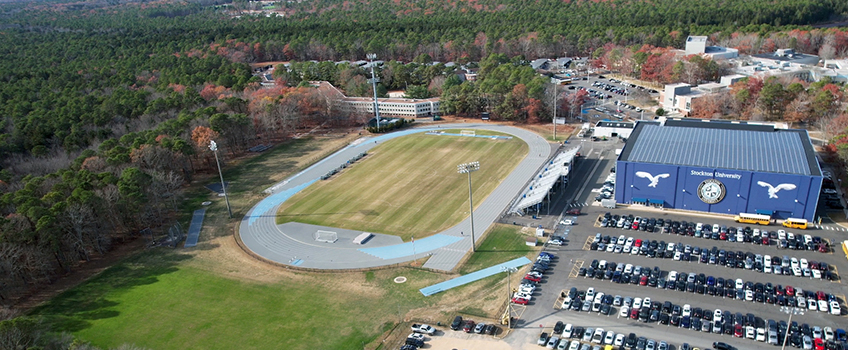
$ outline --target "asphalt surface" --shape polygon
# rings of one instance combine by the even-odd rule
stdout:
[[[318,269],[346,269],[384,266],[430,256],[424,267],[448,271],[452,270],[471,248],[470,220],[466,219],[440,234],[462,238],[455,243],[430,251],[420,251],[403,257],[384,259],[365,253],[359,249],[396,244],[388,240],[372,240],[363,245],[354,245],[340,233],[340,240],[335,243],[316,242],[308,233],[298,232],[287,233],[282,226],[276,224],[276,211],[288,196],[301,190],[355,156],[372,148],[393,137],[432,130],[457,128],[490,130],[511,134],[527,142],[529,147],[528,154],[496,189],[478,205],[474,211],[475,231],[482,234],[497,219],[557,148],[538,135],[523,129],[505,126],[474,123],[476,124],[452,124],[429,128],[411,129],[369,138],[363,138],[301,172],[271,187],[268,192],[270,196],[253,207],[245,216],[239,226],[239,234],[246,247],[259,256],[279,264]],[[482,235],[477,234],[474,238],[479,241]],[[392,234],[386,232],[377,234]]]
[[[840,273],[848,273],[848,261],[837,244],[846,238],[836,225],[824,225],[832,229],[788,230],[797,233],[805,233],[830,239],[836,250],[830,253],[778,249],[774,246],[764,246],[665,234],[609,228],[600,228],[593,225],[594,220],[604,213],[660,218],[682,221],[741,226],[728,218],[686,212],[666,211],[641,207],[607,209],[591,204],[595,195],[590,189],[600,187],[614,164],[614,149],[622,147],[618,141],[585,141],[587,157],[580,160],[570,185],[559,193],[549,211],[543,209],[535,220],[531,217],[508,217],[503,221],[524,225],[540,225],[554,227],[567,208],[575,206],[581,207],[583,214],[577,217],[577,224],[569,227],[557,227],[558,234],[568,231],[567,245],[560,247],[546,247],[545,250],[556,254],[558,258],[534,294],[534,298],[527,307],[519,307],[522,312],[516,331],[506,339],[516,349],[536,342],[541,331],[550,332],[557,320],[583,327],[602,328],[620,333],[635,333],[657,341],[664,340],[675,346],[685,342],[703,349],[710,348],[713,341],[722,341],[743,349],[775,349],[771,345],[733,336],[703,333],[655,323],[646,323],[618,318],[618,307],[614,307],[611,316],[555,309],[554,304],[561,291],[575,287],[582,291],[591,287],[612,296],[649,297],[654,301],[669,301],[677,305],[690,304],[694,307],[712,310],[718,308],[734,312],[751,313],[766,320],[786,321],[788,317],[779,306],[628,284],[620,284],[576,276],[576,267],[582,264],[587,267],[594,259],[652,267],[657,266],[664,271],[693,272],[720,277],[775,284],[834,294],[841,300],[843,316],[836,316],[816,311],[805,311],[803,315],[794,315],[792,321],[823,327],[848,328],[845,296],[848,290],[844,281],[833,282],[792,276],[765,274],[749,270],[666,259],[653,259],[640,255],[618,254],[584,250],[585,242],[597,233],[617,237],[622,234],[636,238],[687,244],[702,247],[748,251],[758,254],[777,256],[785,255],[828,263]],[[773,225],[764,228],[771,231],[781,228]]]

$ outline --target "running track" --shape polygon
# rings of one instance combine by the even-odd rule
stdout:
[[[522,129],[506,126],[479,124],[450,124],[440,125],[440,129],[430,128],[411,129],[358,140],[350,145],[295,175],[271,187],[271,194],[252,208],[242,220],[238,232],[245,246],[256,255],[279,264],[309,268],[335,270],[376,267],[399,263],[431,255],[423,267],[447,271],[453,270],[470,248],[470,224],[468,218],[456,225],[436,235],[427,238],[416,240],[414,252],[408,249],[409,243],[399,244],[391,239],[373,239],[362,246],[352,244],[349,237],[339,232],[339,241],[331,244],[318,242],[301,234],[286,233],[275,221],[276,212],[280,205],[291,196],[315,182],[324,174],[344,163],[358,154],[369,150],[381,142],[394,138],[411,134],[443,129],[474,129],[495,131],[513,135],[525,141],[529,147],[528,154],[510,174],[474,211],[476,239],[480,242],[480,234],[498,219],[500,215],[542,166],[552,153],[552,145],[539,135]],[[393,246],[403,253],[393,254],[373,254],[377,251],[391,251]]]

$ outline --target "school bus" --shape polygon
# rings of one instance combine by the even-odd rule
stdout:
[[[807,229],[808,225],[808,223],[806,219],[790,218],[788,218],[782,222],[784,227],[802,229]]]
[[[734,221],[741,223],[756,224],[763,225],[769,225],[771,222],[771,217],[767,215],[755,214],[743,213],[738,214],[740,215],[735,216]]]
[[[842,246],[843,251],[847,259],[848,259],[848,240],[844,240],[846,241],[843,241]]]

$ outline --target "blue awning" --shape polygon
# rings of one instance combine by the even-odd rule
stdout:
[[[664,200],[654,199],[650,199],[647,201],[651,204],[655,204],[664,205]]]
[[[767,215],[771,216],[773,215],[773,211],[769,210],[756,210],[755,213],[758,214],[763,215]]]
[[[649,201],[645,198],[634,198],[636,197],[632,198],[632,202],[647,202]]]

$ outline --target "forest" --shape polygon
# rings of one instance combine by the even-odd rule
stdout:
[[[844,32],[834,29],[813,29],[810,24],[843,19],[848,3],[836,0],[730,0],[714,3],[692,0],[533,1],[497,0],[469,1],[324,0],[309,2],[279,2],[281,17],[246,14],[249,2],[199,1],[57,1],[0,3],[0,205],[0,304],[11,304],[22,292],[50,282],[94,256],[106,254],[116,245],[147,227],[160,234],[173,222],[184,189],[196,175],[213,171],[214,157],[207,147],[210,140],[217,140],[224,161],[244,155],[251,146],[283,142],[299,131],[321,126],[328,128],[362,126],[363,116],[341,115],[335,105],[303,81],[319,79],[330,81],[350,95],[370,95],[369,72],[356,66],[309,62],[364,59],[368,52],[387,62],[378,72],[383,80],[377,92],[401,88],[414,97],[442,96],[448,113],[471,114],[487,108],[499,118],[521,122],[550,120],[551,86],[525,63],[536,57],[589,56],[599,64],[617,62],[622,56],[635,59],[624,74],[657,73],[653,80],[684,79],[659,68],[669,47],[681,47],[686,35],[709,35],[714,42],[730,44],[752,54],[779,45],[814,54],[845,55],[848,48]],[[824,99],[821,108],[833,108],[834,87],[830,85],[778,88],[765,85],[758,95],[779,90],[779,103],[761,102],[769,113],[778,114],[800,94],[831,94],[830,106]],[[276,69],[274,87],[262,87],[250,63],[292,61],[291,70]],[[460,82],[450,67],[430,61],[467,63],[480,68],[478,82]],[[563,99],[559,107],[568,110],[586,97],[575,94]],[[720,68],[706,62],[693,62],[709,77]],[[741,105],[750,99],[740,89],[732,95]]]

